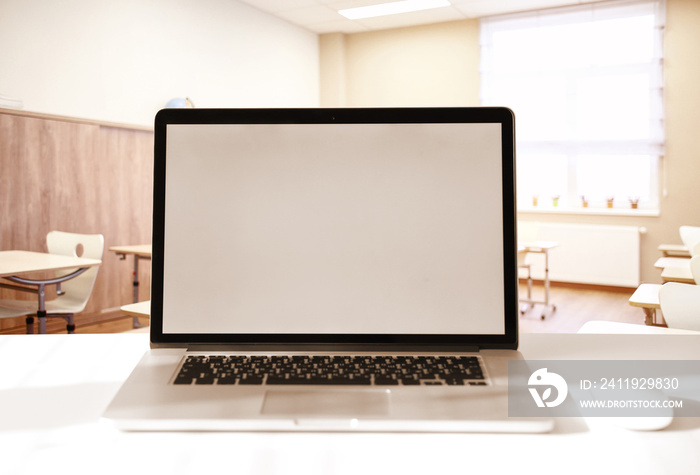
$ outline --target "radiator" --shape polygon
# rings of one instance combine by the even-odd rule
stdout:
[[[628,287],[637,287],[640,283],[640,236],[647,230],[636,226],[596,225],[557,223],[542,223],[523,221],[518,223],[518,238],[519,242],[538,241],[555,241],[560,245],[549,251],[549,278],[553,281]],[[526,262],[531,265],[533,279],[544,279],[544,258],[542,254],[529,253],[526,258]]]

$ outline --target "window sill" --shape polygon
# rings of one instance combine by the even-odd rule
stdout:
[[[584,215],[607,216],[626,216],[649,217],[657,217],[660,215],[659,210],[655,209],[607,208],[581,208],[553,207],[518,207],[518,213],[546,214],[567,215]]]

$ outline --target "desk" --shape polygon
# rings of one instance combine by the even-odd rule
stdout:
[[[542,321],[545,319],[547,309],[551,309],[550,315],[556,310],[556,306],[550,303],[549,293],[550,291],[549,268],[549,251],[559,245],[559,242],[549,241],[535,241],[531,242],[518,243],[518,252],[533,253],[544,254],[544,300],[540,301],[532,299],[531,292],[531,281],[530,274],[528,274],[528,294],[526,299],[519,299],[519,301],[526,304],[526,308],[523,313],[530,307],[536,304],[543,304],[544,306],[541,316]]]
[[[145,317],[150,318],[150,300],[144,301],[125,305],[120,308],[121,311],[127,315],[137,318],[140,317]],[[140,332],[147,333],[149,330],[148,326],[142,326],[130,331],[133,332]]]
[[[650,433],[629,431],[597,419],[559,418],[553,434],[394,434],[302,433],[121,433],[99,417],[142,354],[148,349],[148,334],[76,335],[21,336],[0,336],[0,361],[13,361],[0,366],[0,450],[3,472],[22,475],[54,473],[58,467],[74,473],[141,474],[168,473],[173,475],[219,473],[264,474],[332,474],[349,475],[381,473],[421,474],[432,473],[463,474],[483,469],[484,473],[649,475],[698,473],[700,466],[700,419],[679,417],[664,431]],[[643,359],[700,359],[700,335],[522,334],[521,350],[528,359],[638,358]]]
[[[690,253],[688,249],[685,245],[681,244],[662,244],[658,246],[658,250],[661,252],[664,257],[680,257],[691,258]]]
[[[45,289],[47,285],[57,285],[57,294],[61,294],[60,283],[73,278],[81,274],[91,267],[100,265],[102,260],[75,257],[46,253],[11,250],[9,251],[0,251],[0,277],[19,285],[0,283],[1,287],[38,294],[37,316],[39,320],[39,333],[46,333]],[[43,278],[39,277],[32,279],[23,276],[37,273],[62,270],[75,270],[64,276],[52,278]]]
[[[685,268],[681,267],[675,267],[665,267],[661,273],[661,277],[664,282],[673,282],[691,284],[696,284],[695,280],[689,267]]]
[[[128,315],[138,317],[150,317],[150,300],[131,304],[125,305],[120,308],[122,312],[126,313]]]
[[[661,257],[654,262],[654,267],[658,269],[662,269],[661,277],[664,282],[675,282],[691,284],[696,284],[690,267],[690,259],[681,257]]]
[[[660,309],[659,295],[659,291],[662,285],[658,284],[641,284],[629,299],[629,305],[641,308],[644,310],[646,317],[645,324],[651,326],[657,324],[656,319],[656,310]]]
[[[125,260],[127,255],[134,255],[133,282],[133,303],[139,302],[139,260],[151,260],[152,250],[152,244],[145,244],[143,245],[137,245],[115,246],[110,247],[109,251],[113,252],[119,256],[121,260]],[[137,316],[133,316],[133,328],[139,328],[142,326],[139,321]]]

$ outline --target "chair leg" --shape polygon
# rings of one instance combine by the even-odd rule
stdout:
[[[63,317],[67,321],[67,326],[66,326],[68,335],[69,334],[73,334],[75,333],[75,329],[76,327],[74,323],[74,316],[75,315],[71,314]]]
[[[38,326],[38,333],[41,334],[46,334],[47,332],[47,321],[48,315],[46,311],[45,310],[43,311],[39,310],[38,312],[37,310]]]
[[[25,321],[27,326],[26,333],[29,334],[33,334],[34,332],[34,317],[32,316],[27,316]]]

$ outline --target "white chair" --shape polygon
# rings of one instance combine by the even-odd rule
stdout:
[[[22,301],[4,299],[0,299],[0,319],[20,317],[25,316],[37,310],[37,305],[35,300],[31,301],[33,305],[33,310],[28,310]],[[33,318],[27,317],[27,325],[33,324]]]
[[[661,310],[668,327],[687,330],[700,331],[700,286],[698,285],[675,283],[665,283],[659,291],[659,298]]]
[[[696,226],[691,226],[683,225],[685,226],[680,226],[679,231],[681,239],[683,243],[687,248],[691,256],[695,256],[700,255],[700,227]]]
[[[652,284],[644,283],[639,285],[637,289],[629,299],[630,305],[637,307],[643,308],[646,316],[646,325],[652,325],[656,323],[656,309],[660,309],[659,294],[662,284]],[[694,280],[695,284],[700,285],[700,254],[690,259],[683,259],[689,263],[690,278]]]
[[[697,255],[690,259],[690,270],[696,285],[700,285],[700,255]]]
[[[692,275],[690,267],[690,260],[682,257],[661,257],[655,263],[655,267],[662,269],[661,277],[664,282],[675,282],[693,284],[699,281]],[[685,249],[687,249],[689,257],[700,256],[700,227],[683,225],[679,227],[679,233]]]
[[[61,317],[66,320],[68,333],[75,333],[74,315],[84,310],[92,291],[100,266],[94,266],[76,277],[62,283],[57,289],[58,297],[45,303],[47,317]],[[100,234],[92,235],[52,231],[47,234],[47,246],[49,253],[55,254],[96,259],[102,259],[104,247],[104,237]],[[27,333],[31,333],[37,308],[37,300],[17,300],[5,299],[0,301],[0,318],[7,318],[27,315]],[[57,272],[57,276],[64,276],[76,270],[70,269]],[[83,253],[78,256],[80,247]]]

